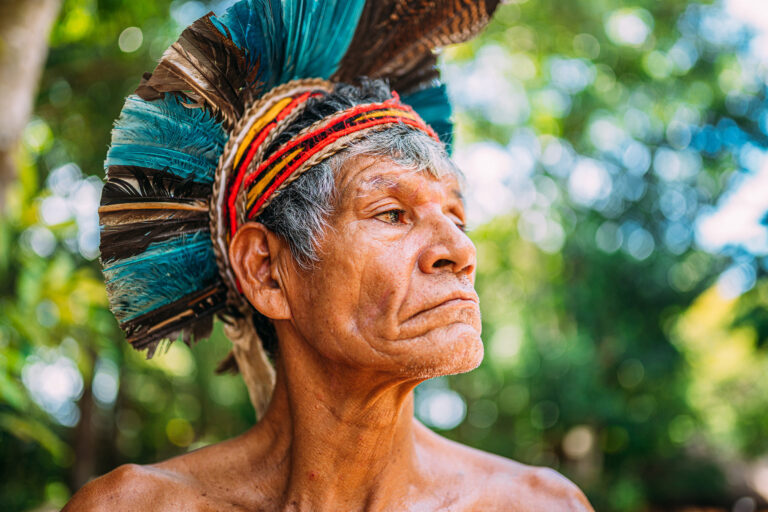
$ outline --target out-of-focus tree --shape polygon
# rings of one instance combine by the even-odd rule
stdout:
[[[60,6],[60,0],[29,0],[25,2],[3,2],[0,6],[0,69],[4,70],[0,77],[0,109],[4,114],[3,122],[0,126],[0,211],[3,207],[6,187],[16,176],[15,158],[22,133],[32,111],[35,93],[47,52],[47,38]]]

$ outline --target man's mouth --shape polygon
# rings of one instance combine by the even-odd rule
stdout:
[[[457,292],[432,303],[427,307],[418,311],[405,320],[406,322],[413,319],[418,316],[443,307],[472,307],[477,308],[479,305],[479,299],[476,293],[462,292]]]

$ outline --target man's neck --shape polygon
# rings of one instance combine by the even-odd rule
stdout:
[[[262,445],[257,448],[260,460],[270,460],[276,463],[275,478],[282,481],[283,496],[278,499],[283,510],[375,510],[384,498],[389,504],[401,497],[417,477],[412,391],[417,382],[394,382],[381,376],[333,364],[323,359],[305,344],[297,343],[286,347],[277,362],[277,382],[271,404],[264,418],[251,432],[254,442]],[[269,442],[269,449],[260,443]]]

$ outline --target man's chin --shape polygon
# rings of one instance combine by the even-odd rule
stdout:
[[[478,331],[471,330],[471,332],[462,333],[453,344],[451,355],[445,362],[441,375],[447,375],[465,373],[475,369],[481,364],[484,356],[484,347]]]
[[[439,376],[466,373],[478,367],[482,361],[484,353],[484,349],[479,331],[471,325],[461,323],[457,323],[436,330],[423,337],[421,341],[411,345],[410,357],[408,363],[402,368],[404,372],[412,373],[416,376],[431,378]]]

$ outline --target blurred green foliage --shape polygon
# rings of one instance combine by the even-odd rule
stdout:
[[[583,488],[597,510],[629,512],[697,505],[729,508],[745,493],[766,492],[768,470],[754,471],[768,456],[768,290],[760,250],[737,241],[716,247],[697,238],[697,222],[747,175],[755,172],[754,153],[765,147],[765,84],[760,66],[748,53],[751,30],[728,19],[723,5],[681,1],[519,0],[502,5],[488,30],[471,43],[448,49],[440,59],[456,106],[458,159],[468,173],[502,169],[495,187],[509,194],[491,197],[469,176],[470,198],[484,214],[472,234],[478,248],[478,287],[482,303],[486,359],[476,372],[423,383],[417,390],[417,413],[422,420],[453,439],[530,464],[553,466]],[[219,12],[226,2],[135,0],[67,0],[51,36],[51,48],[33,116],[25,132],[18,176],[0,226],[0,501],[6,510],[57,509],[84,481],[126,462],[148,463],[236,435],[253,423],[253,413],[240,377],[213,375],[229,347],[219,327],[212,338],[190,349],[178,342],[149,362],[127,347],[109,311],[97,263],[95,209],[110,128],[124,100],[184,26],[211,9]]]

